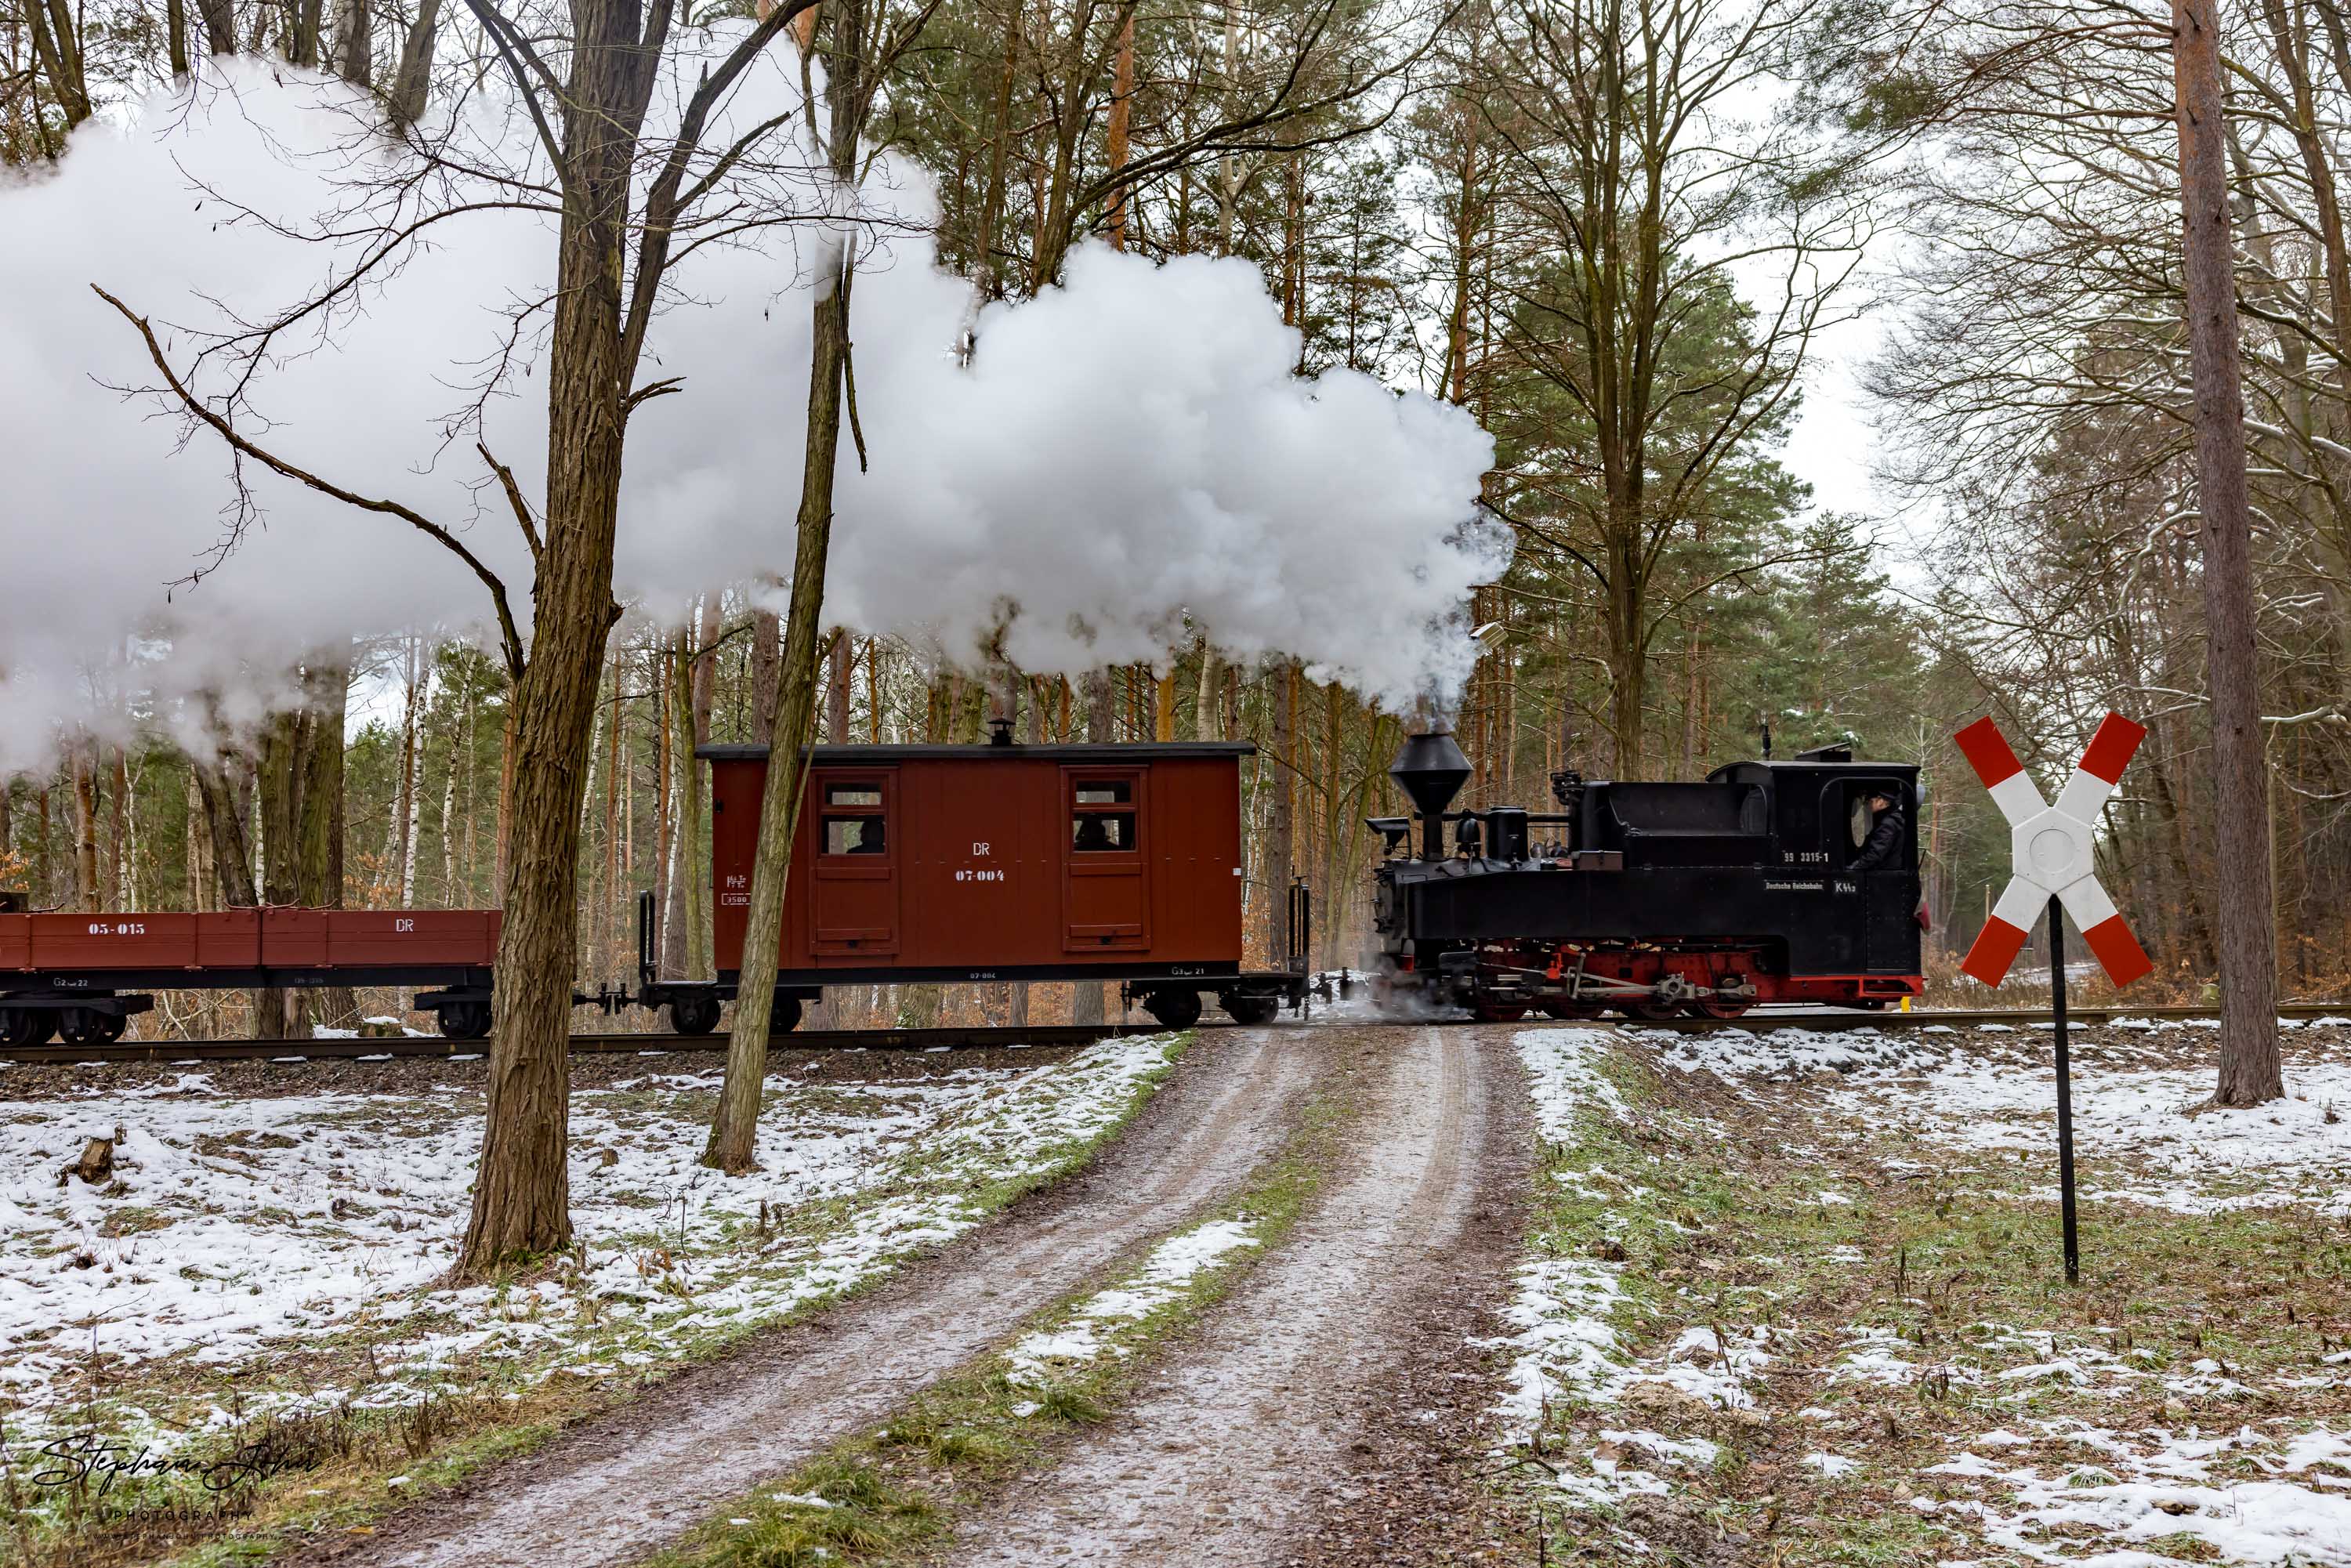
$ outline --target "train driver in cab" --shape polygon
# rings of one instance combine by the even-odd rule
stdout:
[[[1850,873],[1861,873],[1897,866],[1907,823],[1897,791],[1888,786],[1874,789],[1866,803],[1874,821],[1846,868]]]

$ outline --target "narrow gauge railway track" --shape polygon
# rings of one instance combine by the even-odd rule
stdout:
[[[268,1061],[293,1066],[314,1061],[434,1058],[470,1061],[486,1057],[488,1042],[410,1035],[406,1037],[298,1040],[189,1040],[0,1048],[0,1062],[30,1064],[181,1064],[207,1061]],[[1964,1028],[1991,1024],[2026,1029],[2053,1022],[2046,1010],[1943,1009],[1898,1011],[1759,1010],[1730,1019],[1692,1017],[1649,1020],[1621,1019],[1562,1023],[1534,1015],[1514,1027],[1608,1027],[1692,1033],[1790,1027],[1828,1032],[1861,1030],[1911,1030],[1935,1026]],[[1165,1032],[1156,1022],[1105,1025],[983,1026],[916,1030],[800,1030],[773,1040],[776,1049],[917,1051],[1083,1045],[1120,1036]],[[570,1047],[575,1055],[723,1053],[728,1046],[725,1035],[685,1036],[651,1031],[573,1035]],[[2073,1005],[2067,1011],[2073,1023],[2095,1027],[2124,1018],[2176,1020],[2216,1018],[2217,1009],[2189,1006]],[[2351,1019],[2351,1001],[2281,1004],[2278,1016],[2290,1019]],[[1278,1030],[1322,1026],[1311,1022],[1266,1025]],[[1426,1021],[1397,1019],[1393,1027],[1423,1027]],[[1209,1029],[1243,1027],[1230,1024],[1203,1024]]]
[[[1696,1033],[1723,1030],[1799,1028],[1834,1032],[1858,1030],[1916,1030],[1936,1025],[1960,1028],[1990,1024],[2019,1028],[2053,1025],[2053,1014],[2045,1009],[1933,1009],[1907,1011],[1854,1011],[1757,1010],[1731,1019],[1685,1017],[1656,1020],[1608,1019],[1621,1028]],[[2069,1022],[2094,1027],[2120,1019],[2185,1020],[2218,1018],[2217,1007],[2118,1004],[2099,1006],[2068,1005]],[[2302,1020],[2334,1017],[2351,1020],[2351,1001],[2281,1004],[2276,1010],[2280,1019]],[[1551,1020],[1531,1015],[1524,1027],[1545,1027]]]
[[[489,1042],[426,1036],[311,1040],[238,1040],[128,1041],[104,1045],[52,1044],[0,1048],[0,1061],[26,1064],[181,1064],[208,1061],[268,1061],[295,1066],[313,1061],[434,1058],[465,1061],[486,1059]],[[1165,1032],[1155,1023],[1110,1025],[944,1028],[918,1030],[803,1030],[773,1039],[773,1049],[861,1049],[914,1051],[1016,1046],[1085,1045],[1113,1037]],[[729,1043],[725,1034],[685,1036],[651,1031],[573,1035],[569,1045],[574,1055],[695,1052],[724,1054]]]

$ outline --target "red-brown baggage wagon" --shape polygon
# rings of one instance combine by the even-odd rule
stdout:
[[[1158,1019],[1179,1028],[1197,1019],[1204,990],[1241,1021],[1263,1021],[1303,990],[1303,971],[1245,973],[1239,765],[1255,748],[1246,743],[1025,746],[822,746],[812,748],[798,823],[778,959],[778,1028],[787,1028],[826,985],[1071,980],[1129,981]],[[711,1029],[737,981],[768,755],[766,747],[716,746],[696,752],[712,765],[712,877],[716,983],[695,986],[643,977],[638,1000],[668,1007],[681,1033]]]

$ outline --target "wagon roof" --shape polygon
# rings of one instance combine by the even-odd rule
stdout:
[[[1013,745],[820,745],[811,748],[814,763],[827,765],[933,760],[1028,759],[1081,763],[1131,763],[1163,758],[1239,758],[1253,755],[1257,748],[1249,742],[1126,743],[1123,744]],[[695,749],[696,758],[716,761],[765,760],[771,748],[758,745],[705,745]]]

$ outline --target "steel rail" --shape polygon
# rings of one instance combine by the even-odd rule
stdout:
[[[427,1036],[321,1040],[131,1041],[100,1045],[47,1044],[37,1047],[0,1047],[0,1061],[30,1065],[183,1064],[212,1061],[262,1061],[294,1066],[320,1061],[408,1059],[485,1060],[489,1042]],[[1658,1019],[1553,1020],[1532,1013],[1521,1027],[1608,1027],[1688,1033],[1794,1028],[1828,1032],[1996,1025],[2019,1028],[2054,1024],[2048,1010],[1934,1009],[1902,1011],[1756,1010],[1734,1019],[1680,1017]],[[772,1039],[774,1049],[924,1051],[1086,1045],[1110,1038],[1166,1032],[1154,1022],[1097,1025],[980,1026],[905,1030],[802,1030]],[[650,1031],[574,1035],[569,1044],[573,1055],[718,1053],[727,1050],[726,1035],[683,1036]],[[2072,1020],[2095,1027],[2125,1018],[2179,1020],[2217,1018],[2217,1009],[2192,1005],[2070,1005]],[[2351,1001],[2281,1004],[2278,1016],[2287,1019],[2351,1018]],[[1264,1026],[1283,1029],[1315,1027],[1311,1021]],[[1233,1024],[1204,1024],[1210,1029],[1246,1027]],[[1426,1021],[1398,1018],[1399,1026]]]
[[[407,1059],[486,1060],[490,1042],[428,1036],[347,1039],[122,1041],[101,1045],[46,1044],[35,1047],[0,1047],[0,1061],[26,1064],[181,1064],[210,1061],[262,1061],[294,1066],[318,1061]],[[790,1050],[862,1049],[917,1051],[993,1047],[1084,1045],[1113,1037],[1165,1032],[1156,1024],[872,1030],[799,1030],[771,1038],[771,1048]],[[725,1052],[729,1040],[724,1032],[701,1036],[625,1032],[574,1035],[569,1044],[573,1055],[607,1055]]]

